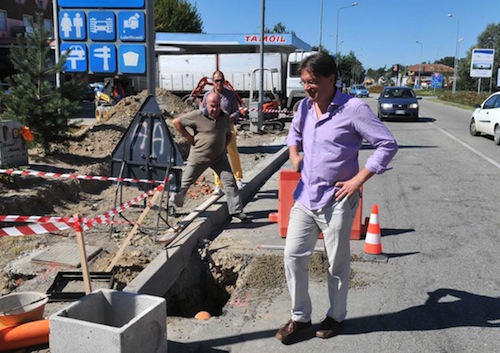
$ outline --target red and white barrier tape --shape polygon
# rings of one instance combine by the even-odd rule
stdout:
[[[33,216],[11,215],[0,215],[0,222],[25,223],[57,223],[55,222],[65,223],[73,226],[76,222],[73,217],[63,217],[41,216]],[[94,222],[94,218],[85,218],[83,217],[79,219],[79,223],[85,224]],[[108,221],[110,220],[101,223],[112,224],[131,224],[131,222],[123,221]]]
[[[12,227],[4,228],[0,228],[0,236],[19,236],[39,234],[52,233],[69,229],[72,227],[67,223],[54,222],[56,223],[36,224],[28,225]]]
[[[293,111],[288,110],[270,109],[266,109],[262,110],[257,108],[246,108],[246,107],[242,110],[250,112],[259,112],[261,111],[265,113],[278,113],[289,114],[293,114]]]
[[[0,169],[0,174],[32,176],[45,177],[64,178],[84,180],[107,181],[121,182],[144,183],[155,183],[157,184],[162,183],[165,181],[134,178],[124,178],[105,176],[80,175],[76,174],[63,173],[41,172],[43,171],[26,170]]]
[[[161,192],[164,187],[163,183],[155,188],[125,203],[124,203],[110,211],[106,212],[99,216],[92,218],[92,223],[96,223],[98,224],[105,223],[105,221],[120,213],[127,208],[139,202],[149,196],[152,196],[156,191]]]
[[[0,216],[0,221],[9,222],[37,222],[40,224],[27,225],[4,228],[0,228],[0,236],[17,236],[39,234],[61,231],[76,227],[82,225],[84,229],[88,229],[97,224],[103,224],[116,223],[109,219],[135,204],[154,194],[157,190],[159,192],[163,191],[164,183],[155,188],[144,193],[131,200],[120,205],[112,210],[93,218],[80,218],[76,220],[72,217],[31,216],[18,216],[12,215]]]

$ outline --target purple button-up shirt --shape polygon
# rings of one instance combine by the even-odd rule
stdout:
[[[376,174],[380,174],[389,169],[388,164],[397,152],[398,147],[395,139],[386,127],[367,105],[360,99],[344,94],[337,90],[334,98],[326,113],[318,120],[313,103],[307,99],[302,102],[292,121],[287,140],[287,146],[296,146],[303,151],[303,158],[301,166],[301,178],[294,193],[294,199],[312,211],[334,204],[334,194],[340,188],[334,186],[336,182],[349,180],[359,172],[358,153],[364,139],[376,149],[368,159],[365,166],[368,170]]]

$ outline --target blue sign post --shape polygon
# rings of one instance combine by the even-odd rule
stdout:
[[[148,56],[146,48],[147,37],[146,8],[146,0],[58,0],[58,23],[60,44],[59,49],[60,53],[69,52],[65,71],[108,75],[125,74],[147,75]]]

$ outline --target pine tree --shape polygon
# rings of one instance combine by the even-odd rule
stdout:
[[[53,63],[50,54],[51,50],[48,35],[44,27],[42,14],[37,14],[36,23],[32,21],[33,32],[25,34],[25,39],[18,35],[18,44],[11,48],[10,58],[17,73],[8,79],[11,86],[11,93],[2,99],[4,111],[3,118],[18,121],[30,128],[35,138],[35,142],[40,144],[46,154],[51,153],[54,147],[66,140],[68,136],[69,126],[68,121],[82,110],[79,102],[81,93],[86,84],[80,77],[74,77],[57,87],[54,83],[56,73],[61,73],[66,61],[67,54],[62,55],[58,63]]]

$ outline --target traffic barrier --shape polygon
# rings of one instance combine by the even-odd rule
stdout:
[[[294,202],[293,193],[298,183],[301,174],[292,170],[281,170],[279,176],[278,205],[278,213],[271,213],[268,217],[269,221],[273,222],[275,218],[279,226],[279,233],[282,238],[286,237],[287,230],[289,218],[289,214]]]
[[[101,215],[91,218],[80,218],[77,223],[74,217],[31,216],[5,215],[0,215],[0,221],[9,222],[37,222],[41,224],[33,224],[4,228],[0,228],[0,236],[19,236],[39,234],[52,233],[67,230],[79,223],[83,225],[83,229],[87,230],[97,224],[106,224],[123,223],[110,220],[114,216],[122,212],[126,209],[150,196],[153,196],[156,191],[161,192],[164,187],[164,183],[155,188],[144,193],[118,206],[112,210],[106,212]],[[129,224],[131,222],[123,222]]]
[[[279,177],[278,204],[278,212],[270,213],[267,218],[271,222],[277,222],[279,226],[279,233],[282,238],[285,238],[287,231],[289,218],[289,214],[294,202],[293,193],[298,183],[301,174],[292,170],[281,170]],[[361,191],[361,195],[358,208],[353,223],[350,240],[359,240],[364,238],[366,231],[368,221],[368,217],[365,218],[365,224],[362,223],[362,215],[363,209],[362,205],[363,201],[362,196],[362,188]],[[322,239],[322,234],[318,237]]]
[[[366,234],[365,242],[363,250],[364,252],[363,257],[365,260],[376,261],[387,261],[387,255],[383,254],[382,250],[381,237],[381,231],[379,221],[379,209],[377,204],[372,205],[372,209]]]
[[[159,184],[168,182],[174,175],[169,175],[166,180],[154,180],[134,178],[127,178],[104,176],[87,175],[83,175],[64,173],[43,172],[41,171],[26,170],[4,169],[0,169],[0,174],[13,175],[31,176],[44,177],[63,178],[84,180],[88,180],[110,182],[119,182],[142,183],[152,183]]]

